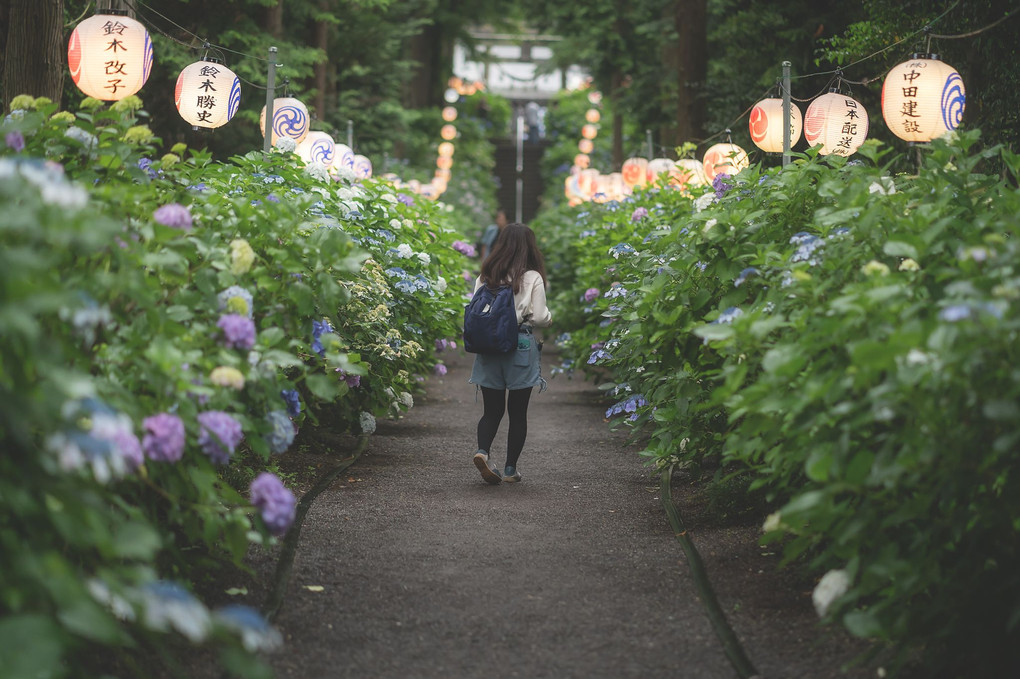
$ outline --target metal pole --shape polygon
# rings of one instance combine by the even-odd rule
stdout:
[[[518,114],[517,122],[516,157],[516,184],[515,207],[515,221],[521,223],[523,219],[523,181],[524,159],[524,130],[525,120],[523,114]]]
[[[648,151],[648,159],[650,160],[654,158],[654,154],[652,133],[650,129],[646,129],[646,139]]]
[[[265,126],[264,145],[263,149],[265,153],[271,152],[272,148],[273,118],[274,113],[275,85],[275,76],[277,49],[274,45],[268,48],[268,68],[265,113]]]
[[[785,168],[791,161],[790,151],[791,149],[791,95],[790,90],[791,84],[790,61],[782,61],[783,85],[782,83],[783,90],[782,94],[783,104],[783,159],[782,164]]]
[[[347,124],[347,146],[353,150],[354,149],[353,142],[353,132],[354,128],[352,120],[348,119]]]

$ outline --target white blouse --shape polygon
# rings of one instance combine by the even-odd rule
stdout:
[[[531,314],[528,324],[534,327],[547,327],[551,325],[552,319],[551,313],[547,306],[545,284],[540,274],[533,270],[528,270],[523,274],[520,290],[514,296],[518,324],[522,323],[526,315]],[[477,278],[473,291],[477,291],[482,285],[481,278]]]

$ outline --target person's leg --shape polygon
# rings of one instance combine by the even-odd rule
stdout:
[[[478,423],[477,430],[477,437],[478,449],[488,453],[492,444],[505,411],[505,390],[481,387],[483,399],[483,414]]]
[[[507,453],[506,466],[516,468],[518,460],[524,445],[527,435],[527,413],[532,387],[522,389],[510,390],[508,400],[509,426],[507,446]]]

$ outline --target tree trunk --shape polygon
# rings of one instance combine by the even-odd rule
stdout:
[[[266,31],[274,38],[279,39],[283,34],[283,4],[284,0],[277,0],[277,5],[266,8]]]
[[[440,52],[440,29],[433,24],[422,27],[422,31],[409,40],[408,53],[408,58],[417,64],[414,75],[406,85],[404,95],[404,107],[412,109],[422,109],[439,103],[434,98],[433,92],[436,80],[439,76],[437,60]]]
[[[314,77],[316,94],[313,104],[316,116],[320,121],[324,121],[327,115],[326,106],[328,54],[329,26],[328,22],[321,20],[316,22],[314,44],[327,58],[314,65]],[[324,4],[320,3],[320,11],[326,12]]]
[[[623,161],[623,112],[620,102],[622,95],[622,87],[623,79],[619,72],[613,73],[610,96],[612,103],[613,124],[612,127],[612,167],[617,168],[621,168]]]
[[[674,145],[703,137],[704,111],[703,92],[707,70],[707,47],[706,28],[707,0],[676,0],[674,18],[678,43],[676,55],[677,73],[677,104],[676,109],[677,125],[675,130]]]
[[[56,102],[61,102],[66,61],[66,46],[63,33],[64,11],[64,0],[10,0],[9,19],[3,71],[3,103],[5,107],[13,97],[20,94],[29,94],[36,97],[45,96]]]

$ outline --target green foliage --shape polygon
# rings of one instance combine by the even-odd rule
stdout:
[[[1019,157],[1000,146],[978,150],[979,133],[969,132],[937,141],[926,151],[919,176],[887,175],[895,154],[873,141],[862,148],[863,162],[803,157],[784,171],[753,166],[692,201],[675,191],[647,191],[621,204],[589,205],[547,214],[539,228],[546,250],[562,246],[568,253],[552,267],[555,313],[573,326],[562,340],[572,363],[609,380],[606,387],[621,400],[607,411],[607,418],[634,422],[646,442],[645,456],[658,465],[711,462],[723,476],[739,475],[779,510],[766,523],[765,541],[778,541],[787,560],[799,560],[815,570],[846,572],[850,586],[827,607],[826,619],[840,622],[854,634],[884,640],[904,658],[920,646],[925,662],[951,676],[1005,676],[1016,659],[1020,556],[1015,547],[1020,494],[1016,479],[1020,377],[1016,370],[1019,282],[1016,273]],[[1009,178],[984,174],[981,168],[1001,161]],[[599,296],[582,306],[586,289],[596,287]]]
[[[56,105],[30,99],[0,127],[5,139],[24,138],[25,149],[8,143],[0,160],[0,324],[5,328],[0,353],[0,616],[0,674],[7,676],[100,676],[111,662],[167,643],[160,638],[173,629],[190,641],[223,647],[225,667],[252,677],[253,647],[243,645],[228,611],[210,611],[185,589],[158,580],[195,581],[210,568],[240,563],[250,545],[269,542],[274,532],[250,502],[247,485],[256,472],[276,467],[270,453],[287,447],[286,429],[319,419],[338,432],[372,430],[375,416],[398,415],[411,406],[418,376],[433,372],[436,340],[457,337],[467,261],[451,246],[456,236],[436,204],[408,198],[384,182],[348,183],[318,176],[292,153],[254,153],[215,163],[208,152],[178,148],[161,159],[152,157],[156,144],[132,102],[106,109],[91,105],[75,114],[56,113]],[[225,412],[239,424],[244,438],[226,467],[213,464],[198,419],[209,411]],[[170,412],[184,424],[183,460],[159,460],[145,439],[144,419]],[[231,346],[220,324],[227,314],[253,318],[254,339]],[[279,429],[268,417],[286,410],[283,389],[299,391],[302,410]],[[258,633],[264,647],[275,643],[268,627]]]

